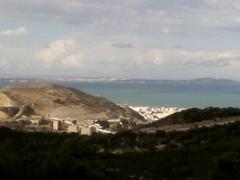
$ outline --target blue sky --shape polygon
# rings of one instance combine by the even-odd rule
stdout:
[[[0,0],[0,76],[22,76],[35,77],[50,76],[99,77],[163,79],[188,79],[202,77],[228,78],[239,80],[240,58],[239,42],[240,34],[240,1],[234,0],[171,0],[167,1],[162,0],[57,0]]]

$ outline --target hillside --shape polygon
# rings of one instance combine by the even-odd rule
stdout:
[[[173,130],[176,129],[182,129],[180,130],[187,129],[185,130],[190,129],[196,126],[197,127],[206,127],[213,126],[218,124],[222,124],[230,122],[239,121],[240,113],[240,109],[238,108],[233,108],[231,107],[227,108],[210,107],[203,109],[195,108],[187,109],[180,112],[175,113],[162,119],[146,125],[138,129],[146,129],[150,130],[152,128],[157,129],[157,128]]]
[[[15,108],[18,107],[27,106],[31,108],[35,114],[51,118],[64,118],[80,120],[108,119],[120,118],[123,117],[136,120],[142,121],[144,119],[139,115],[135,111],[123,108],[111,102],[104,98],[100,97],[96,97],[75,89],[58,85],[50,84],[24,84],[18,85],[10,86],[0,90],[0,107],[4,108],[9,107]]]

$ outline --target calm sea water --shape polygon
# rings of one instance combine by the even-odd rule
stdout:
[[[227,107],[240,107],[240,85],[238,84],[223,85],[205,84],[183,84],[173,83],[169,84],[159,83],[111,83],[103,82],[99,83],[73,82],[64,82],[61,84],[68,86],[79,89],[86,92],[91,94],[105,97],[110,100],[116,103],[122,104],[126,104],[134,106],[151,106],[156,107],[160,106],[175,107],[183,107],[187,108],[192,107],[206,107],[210,106]],[[0,88],[8,84],[6,83],[0,83]]]
[[[81,83],[64,83],[65,85],[73,87],[87,92],[91,94],[105,97],[113,102],[122,104],[126,103],[133,106],[151,106],[158,107],[156,106],[179,107],[183,107],[187,108],[192,107],[201,107],[201,108],[210,106],[227,107],[240,107],[240,85],[222,85],[200,84],[176,84],[142,83]]]

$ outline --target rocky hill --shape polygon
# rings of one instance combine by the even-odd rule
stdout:
[[[11,108],[20,109],[18,110],[28,114],[31,113],[42,116],[52,118],[67,118],[79,120],[109,119],[122,118],[126,118],[131,119],[137,121],[144,121],[143,117],[134,111],[130,109],[121,107],[111,102],[104,98],[100,97],[96,97],[75,89],[58,85],[50,84],[22,84],[18,85],[10,86],[0,90],[0,107],[2,110],[2,112],[0,108],[0,116],[6,118],[6,116],[13,117]]]

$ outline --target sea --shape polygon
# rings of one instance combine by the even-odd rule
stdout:
[[[217,84],[205,83],[201,84],[189,83],[168,82],[164,83],[154,82],[147,82],[145,81],[141,82],[136,82],[97,82],[91,83],[81,82],[67,82],[63,83],[64,85],[76,88],[84,91],[93,95],[105,97],[110,100],[118,104],[124,104],[132,106],[139,106],[162,107],[172,107],[189,108],[196,107],[200,108],[209,107],[240,107],[240,84]]]
[[[240,83],[221,83],[213,81],[213,82],[202,83],[171,81],[136,81],[122,81],[90,82],[60,81],[56,83],[75,88],[83,91],[92,95],[104,97],[118,104],[123,104],[131,106],[138,106],[161,107],[170,107],[191,108],[196,107],[200,108],[209,107],[240,107]],[[0,82],[0,88],[10,84],[7,82]]]

